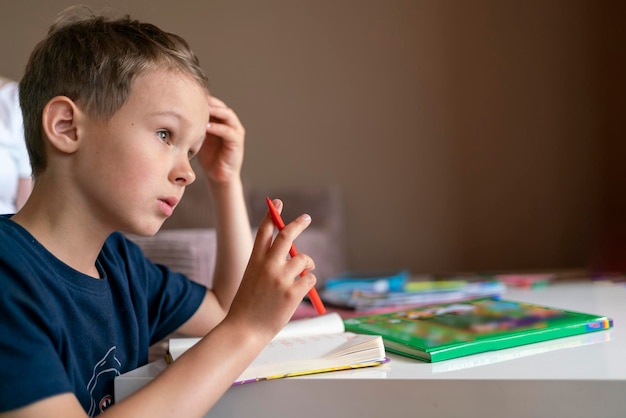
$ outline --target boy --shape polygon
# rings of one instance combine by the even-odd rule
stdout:
[[[154,26],[125,18],[114,20],[87,14],[84,9],[66,10],[32,54],[19,87],[26,135],[35,184],[30,198],[18,214],[0,217],[0,336],[0,416],[38,417],[112,416],[200,416],[207,412],[236,378],[289,319],[298,304],[316,281],[312,273],[294,281],[301,270],[315,268],[308,255],[286,258],[292,242],[311,222],[304,214],[283,229],[272,242],[273,226],[269,215],[262,220],[253,246],[239,174],[243,160],[244,130],[235,113],[221,101],[209,95],[206,78],[185,41]],[[195,155],[209,180],[217,215],[218,253],[213,289],[209,290],[146,260],[140,250],[117,231],[152,236],[173,212],[187,185],[196,179],[188,161]],[[175,330],[204,338],[142,391],[111,407],[113,377],[146,363],[148,346]]]

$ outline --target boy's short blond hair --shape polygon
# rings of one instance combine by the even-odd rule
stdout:
[[[132,82],[139,75],[147,71],[166,68],[190,76],[208,91],[208,80],[200,66],[196,56],[182,37],[166,32],[151,24],[137,21],[127,16],[120,18],[111,18],[96,15],[84,6],[67,8],[50,28],[48,34],[33,50],[19,86],[20,101],[24,118],[24,130],[34,177],[44,171],[47,163],[41,117],[44,107],[55,96],[67,96],[91,117],[106,121],[124,104],[129,95]]]

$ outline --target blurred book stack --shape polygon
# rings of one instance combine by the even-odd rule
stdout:
[[[349,273],[327,280],[324,288],[320,293],[321,298],[326,304],[337,307],[357,311],[378,311],[430,304],[452,302],[473,299],[483,297],[500,297],[506,290],[506,284],[492,276],[475,275],[471,277],[442,277],[430,276],[425,278],[412,277],[407,269],[398,271],[369,273]]]

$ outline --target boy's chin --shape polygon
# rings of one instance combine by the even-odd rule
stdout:
[[[136,226],[127,230],[122,232],[128,233],[144,237],[149,237],[153,236],[158,232],[159,232],[164,222],[160,222],[162,223],[155,224]]]

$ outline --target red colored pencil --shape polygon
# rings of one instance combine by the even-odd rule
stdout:
[[[279,231],[283,229],[285,225],[280,215],[275,207],[269,197],[266,197],[266,202],[267,202],[274,225],[278,228]],[[314,287],[308,292],[308,296],[315,309],[318,314],[324,314],[326,310],[315,288]],[[292,244],[289,253],[292,258],[298,254],[294,244]],[[307,273],[305,269],[299,274],[302,276]]]

